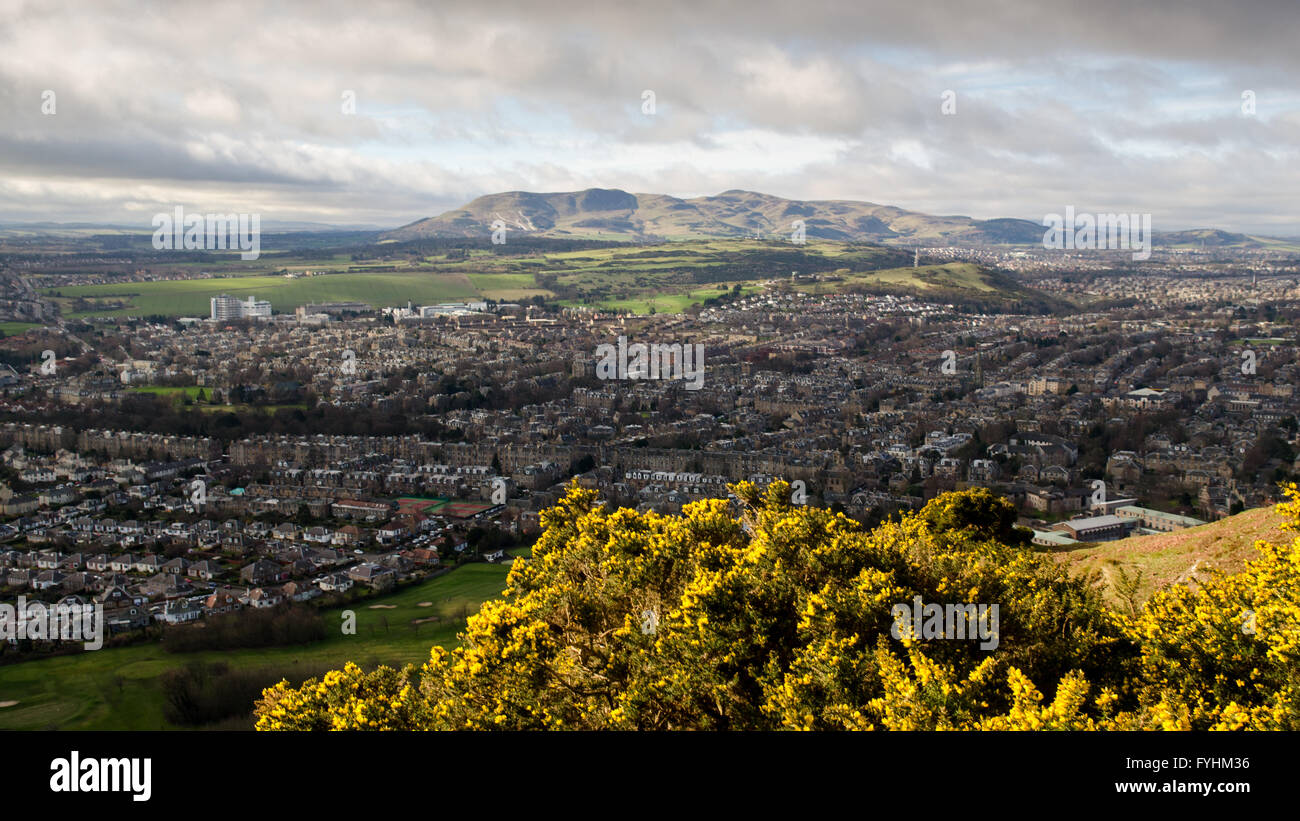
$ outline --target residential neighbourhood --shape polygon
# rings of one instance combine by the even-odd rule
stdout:
[[[149,618],[170,624],[361,587],[379,591],[464,557],[501,561],[501,549],[469,550],[468,533],[516,541],[539,531],[539,515],[575,480],[614,504],[674,514],[693,501],[727,496],[729,482],[799,482],[806,499],[872,523],[945,491],[983,485],[1013,501],[1038,545],[1058,547],[1192,527],[1278,498],[1277,481],[1299,472],[1294,318],[1270,302],[1235,302],[1235,284],[1195,276],[1161,282],[1162,313],[1121,301],[1134,289],[1122,275],[1092,281],[1119,300],[1110,310],[1072,316],[975,313],[909,295],[811,294],[781,283],[686,314],[648,316],[484,302],[380,311],[358,303],[232,320],[133,324],[129,350],[99,352],[90,369],[64,375],[23,374],[0,398],[11,411],[132,401],[134,383],[197,385],[196,405],[218,412],[230,403],[303,401],[343,412],[417,414],[437,421],[437,435],[260,434],[231,438],[14,421],[1,424],[0,567],[8,594],[104,596],[123,589]],[[671,379],[600,379],[595,364],[597,347],[617,337],[701,346],[706,353],[699,391]],[[1263,287],[1273,299],[1300,298],[1298,280],[1272,275]]]

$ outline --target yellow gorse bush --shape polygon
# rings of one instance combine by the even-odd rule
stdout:
[[[435,648],[423,666],[365,672],[353,664],[295,688],[284,682],[267,689],[257,706],[257,729],[968,729],[1001,730],[1110,729],[1300,729],[1300,538],[1287,547],[1258,542],[1259,557],[1237,575],[1214,574],[1197,587],[1176,586],[1156,593],[1135,617],[1104,607],[1090,579],[1070,578],[1057,563],[1027,546],[1010,504],[983,489],[943,494],[917,514],[868,530],[843,515],[789,503],[790,486],[776,482],[765,491],[743,482],[732,488],[742,505],[714,499],[690,504],[681,517],[607,509],[576,484],[542,519],[544,531],[529,560],[514,563],[502,598],[483,604],[453,651]],[[892,638],[892,607],[920,595],[924,601],[998,604],[1000,609],[999,643],[986,652],[975,641]],[[1281,511],[1300,525],[1300,492],[1292,485]],[[643,630],[644,612],[655,613],[654,630]]]

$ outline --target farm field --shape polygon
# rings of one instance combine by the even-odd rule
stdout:
[[[468,273],[465,278],[475,287],[482,298],[505,302],[526,300],[536,296],[548,297],[555,296],[551,291],[537,286],[534,276],[530,273]]]
[[[437,274],[425,272],[399,273],[386,272],[366,274],[337,274],[289,279],[282,276],[250,276],[95,285],[59,288],[56,300],[66,305],[74,299],[125,301],[129,307],[73,312],[71,316],[100,315],[132,315],[209,316],[211,297],[225,293],[242,299],[252,296],[270,301],[275,311],[289,312],[307,302],[354,301],[366,302],[378,307],[404,304],[408,301],[423,304],[474,298],[479,292],[463,274]]]
[[[834,292],[855,284],[872,284],[891,285],[917,289],[924,291],[938,288],[955,289],[989,293],[997,291],[996,287],[983,279],[977,266],[969,263],[949,263],[940,265],[894,268],[874,271],[843,274],[840,282],[800,284],[795,289],[812,294]]]
[[[509,254],[473,249],[461,254],[379,257],[371,259],[283,257],[245,268],[204,262],[172,264],[176,268],[222,272],[214,278],[49,287],[42,289],[68,316],[208,316],[210,298],[219,294],[269,300],[276,312],[288,312],[307,302],[360,301],[379,307],[483,299],[517,303],[539,297],[567,306],[584,306],[642,314],[682,312],[739,284],[746,295],[758,292],[770,281],[789,282],[793,273],[833,276],[835,280],[795,286],[808,293],[825,293],[858,286],[996,296],[1003,288],[978,266],[966,263],[904,267],[910,256],[903,251],[865,244],[812,241],[802,245],[773,240],[689,240],[648,245],[632,244],[578,250]],[[312,276],[285,277],[282,272],[318,272]]]
[[[12,336],[19,335],[33,328],[38,328],[43,326],[39,323],[33,323],[14,321],[5,321],[0,323],[0,331],[6,336]]]
[[[572,300],[561,303],[568,305],[580,305],[607,310],[623,310],[635,314],[649,314],[652,310],[656,313],[679,313],[710,298],[729,293],[734,283],[719,283],[722,287],[715,285],[694,289],[681,293],[665,293],[652,296],[605,300],[592,303],[584,303]],[[761,285],[742,285],[741,294],[750,295],[762,291]]]
[[[299,646],[167,654],[157,642],[0,666],[0,702],[18,702],[0,709],[0,729],[150,730],[175,728],[164,720],[160,677],[169,670],[181,668],[194,661],[225,662],[233,669],[285,668],[299,665],[308,670],[322,663],[336,669],[351,660],[369,669],[380,664],[395,666],[426,661],[431,646],[454,647],[466,615],[473,615],[484,600],[497,596],[504,590],[508,564],[469,563],[428,581],[387,595],[348,605],[356,615],[357,635],[343,635],[341,630],[322,641]],[[342,607],[324,611],[326,626],[342,625]],[[436,617],[439,621],[415,622]]]
[[[692,240],[651,245],[632,245],[545,254],[538,259],[515,264],[535,271],[538,279],[557,293],[562,303],[638,313],[679,313],[719,293],[718,285],[729,289],[739,283],[747,294],[760,291],[769,280],[789,280],[791,273],[868,272],[902,263],[907,254],[875,246],[818,241],[801,244],[770,240]]]

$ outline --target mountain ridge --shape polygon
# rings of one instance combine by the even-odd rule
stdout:
[[[382,235],[383,239],[404,240],[436,236],[482,236],[499,219],[508,230],[553,237],[610,237],[656,241],[693,238],[766,237],[788,236],[796,229],[795,220],[803,220],[805,235],[811,239],[891,243],[911,241],[960,240],[968,242],[1033,242],[1041,240],[1043,227],[1030,221],[1010,219],[977,220],[963,215],[935,216],[865,201],[845,200],[795,200],[734,188],[715,195],[685,199],[664,194],[627,192],[620,189],[589,188],[582,191],[541,193],[525,191],[510,191],[480,196],[464,206],[404,225]]]
[[[982,220],[963,215],[935,215],[859,200],[795,200],[743,189],[730,189],[715,195],[685,198],[653,193],[631,193],[620,189],[590,188],[579,191],[559,192],[508,191],[480,196],[458,208],[415,221],[381,234],[383,240],[401,241],[431,237],[480,237],[490,234],[494,225],[535,236],[657,242],[683,239],[752,237],[789,238],[796,229],[795,220],[802,220],[806,238],[892,245],[1025,245],[1042,243],[1045,226],[1029,220],[1005,217]],[[1209,228],[1156,233],[1160,245],[1251,246],[1265,247],[1270,239]]]

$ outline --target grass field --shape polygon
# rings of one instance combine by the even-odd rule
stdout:
[[[469,563],[430,581],[350,606],[356,615],[357,635],[342,635],[342,608],[325,611],[326,625],[338,631],[323,641],[301,646],[182,654],[166,654],[157,642],[0,666],[0,702],[17,701],[13,706],[0,708],[0,729],[150,730],[173,729],[164,719],[160,676],[168,670],[183,667],[192,660],[225,661],[232,668],[304,667],[323,663],[338,668],[350,660],[369,668],[381,663],[397,666],[425,661],[432,646],[454,647],[466,613],[472,615],[482,601],[497,596],[504,589],[508,564]],[[418,624],[414,621],[439,616],[443,621]]]
[[[159,396],[172,397],[178,401],[188,398],[192,400],[198,398],[200,391],[204,391],[204,396],[208,395],[205,390],[197,386],[174,387],[164,386],[137,386],[130,388],[132,392],[153,394]]]
[[[281,256],[256,263],[198,261],[169,264],[180,271],[210,271],[214,278],[72,286],[42,289],[70,316],[131,315],[208,316],[210,298],[219,294],[267,299],[276,311],[287,312],[307,302],[362,301],[377,307],[444,302],[478,298],[514,302],[538,297],[561,300],[563,304],[645,313],[679,313],[739,283],[750,294],[768,281],[788,279],[792,271],[838,273],[840,281],[808,284],[799,289],[814,293],[842,290],[852,285],[908,288],[924,291],[967,291],[989,296],[1000,291],[977,266],[963,263],[897,268],[907,255],[897,250],[861,244],[815,241],[800,245],[785,242],[716,239],[622,245],[573,251],[500,254],[473,248],[469,253],[364,259]],[[319,273],[290,279],[280,274],[286,271]]]
[[[678,293],[666,293],[650,296],[603,300],[587,303],[571,300],[565,301],[561,304],[576,306],[580,305],[607,310],[622,310],[637,314],[649,314],[652,308],[655,313],[680,313],[695,305],[701,304],[707,299],[729,293],[734,283],[719,283],[723,288],[711,285],[688,289]],[[741,292],[747,296],[762,291],[761,285],[742,285]]]
[[[549,297],[554,296],[552,292],[537,286],[533,274],[529,273],[471,273],[466,275],[467,279],[478,291],[483,298],[506,302],[525,300],[535,296]]]
[[[881,268],[890,259],[897,265],[897,252],[843,243],[817,241],[798,246],[777,242],[758,243],[740,240],[708,240],[586,250],[546,254],[538,269],[556,277],[557,287],[575,288],[589,296],[585,299],[568,299],[562,304],[581,305],[639,313],[678,313],[717,294],[717,284],[729,287],[740,282],[746,295],[761,290],[760,281],[788,278],[790,270],[754,267],[752,276],[745,277],[749,268],[768,257],[785,260],[793,268],[803,267],[791,254],[810,262],[833,260],[839,280],[801,284],[796,289],[809,293],[840,292],[852,286],[893,286],[924,291],[964,291],[985,295],[997,294],[1000,288],[989,280],[977,265],[966,263]],[[690,272],[712,270],[729,273],[737,270],[739,277],[719,277],[720,283],[701,283]]]
[[[1251,345],[1256,345],[1275,346],[1289,343],[1291,340],[1284,338],[1245,338],[1241,339],[1232,340],[1227,344],[1240,346]]]
[[[969,290],[978,292],[991,293],[998,289],[981,278],[978,266],[968,263],[948,263],[940,265],[896,268],[842,275],[842,282],[816,283],[796,286],[798,290],[808,293],[823,293],[840,290],[854,284],[870,284],[892,285],[923,290],[931,290],[939,288]]]
[[[228,405],[222,404],[213,405],[205,404],[195,404],[193,407],[204,413],[254,413],[273,414],[280,410],[307,410],[308,406],[304,403],[291,403],[289,404],[275,404],[259,405],[237,404]]]
[[[182,407],[186,399],[191,400],[193,408],[205,413],[261,413],[272,414],[279,410],[307,410],[307,404],[300,403],[256,405],[240,404],[210,404],[199,399],[201,390],[205,399],[210,395],[205,389],[195,386],[180,387],[158,386],[138,386],[128,389],[132,392],[150,394],[162,397],[171,397],[175,406]]]
[[[473,298],[479,293],[464,274],[419,272],[403,273],[384,272],[367,274],[337,274],[290,279],[280,276],[254,276],[112,284],[59,288],[57,300],[67,306],[75,296],[90,300],[125,301],[130,307],[84,311],[69,315],[135,315],[209,316],[211,297],[226,293],[244,300],[251,296],[270,301],[274,310],[288,312],[307,302],[360,301],[378,307],[404,304],[408,301],[425,304]]]
[[[799,245],[731,239],[696,240],[641,244],[537,254],[533,257],[477,261],[481,265],[493,265],[505,275],[485,272],[468,275],[486,296],[526,287],[529,278],[543,275],[554,280],[554,290],[564,296],[560,304],[645,313],[678,313],[719,293],[718,286],[742,285],[746,294],[759,291],[763,281],[790,274],[787,267],[803,268],[803,261],[824,268],[826,258],[835,258],[835,264],[851,271],[879,268],[885,259],[897,260],[897,253],[877,248],[819,241]]]
[[[33,328],[43,327],[40,323],[32,323],[12,321],[4,321],[0,323],[0,331],[6,336],[13,336],[21,334]]]

